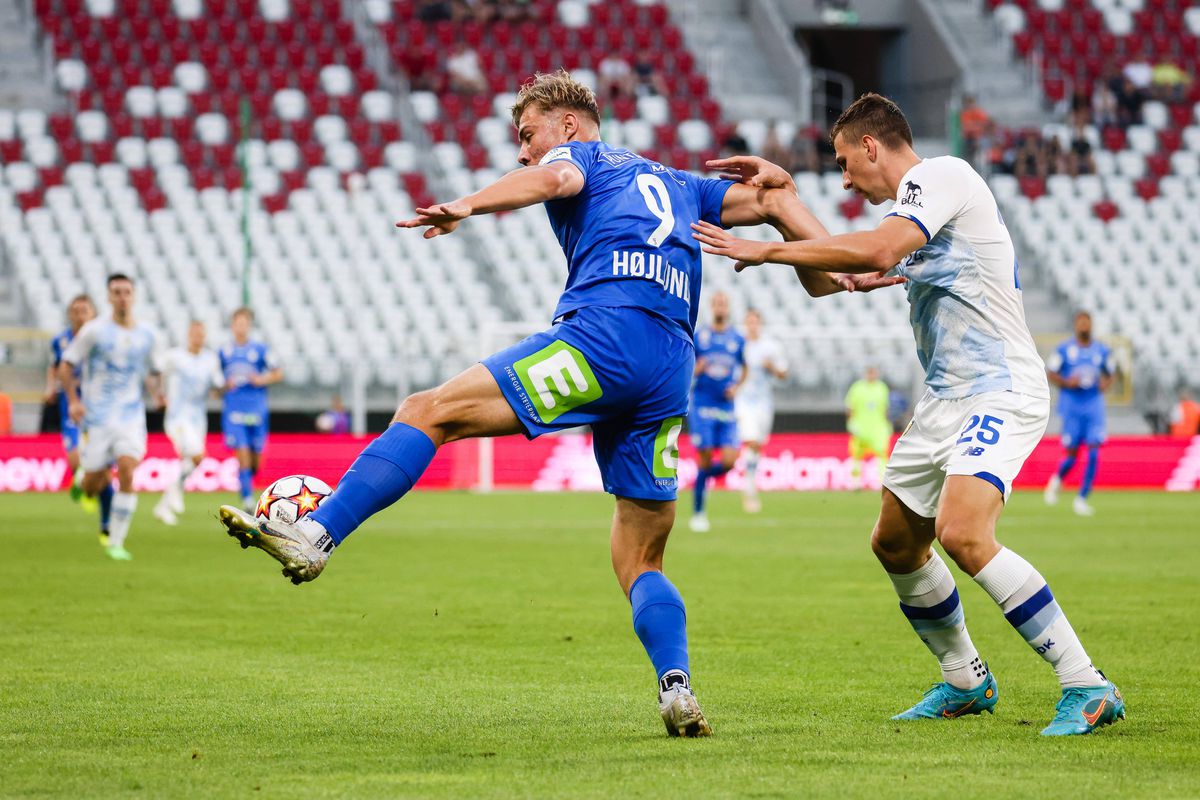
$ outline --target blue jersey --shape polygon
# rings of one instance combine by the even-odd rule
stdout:
[[[707,326],[698,330],[695,337],[696,360],[700,367],[693,388],[693,404],[697,410],[706,409],[732,410],[734,400],[727,395],[727,390],[736,383],[745,367],[745,340],[732,326],[719,332]]]
[[[585,183],[578,195],[545,203],[552,228],[565,253],[569,271],[564,291],[555,312],[556,319],[586,306],[639,308],[665,321],[670,332],[691,342],[701,284],[701,248],[692,237],[691,223],[702,219],[720,225],[721,207],[730,181],[700,178],[645,159],[628,150],[596,142],[570,142],[546,153],[540,164],[568,160],[582,171]]]
[[[51,341],[53,364],[56,370],[62,361],[63,355],[74,336],[74,331],[68,327],[55,336]],[[60,388],[57,396],[61,417],[64,421],[68,420],[68,400],[65,392]],[[74,369],[76,378],[80,378],[81,370],[78,364]],[[77,396],[81,396],[79,387],[77,389]]]
[[[221,348],[219,355],[221,369],[227,385],[233,385],[224,394],[224,415],[232,422],[239,425],[257,425],[265,420],[268,412],[267,388],[253,385],[250,381],[253,375],[266,373],[276,368],[276,363],[268,347],[261,342],[249,341],[241,346],[232,341]]]
[[[1065,379],[1074,377],[1079,379],[1079,387],[1061,389],[1059,397],[1059,413],[1064,416],[1102,411],[1104,407],[1100,385],[1101,377],[1114,374],[1114,366],[1110,349],[1104,344],[1095,340],[1085,346],[1073,338],[1060,344],[1047,362],[1047,369]]]

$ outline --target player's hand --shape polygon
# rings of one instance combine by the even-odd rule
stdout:
[[[706,161],[706,168],[720,172],[721,179],[732,180],[750,186],[765,188],[787,188],[795,193],[796,187],[793,178],[785,169],[760,157],[754,156],[736,156],[727,158]]]
[[[165,409],[167,406],[167,400],[165,394],[160,393],[155,397],[156,409]]]
[[[248,382],[253,386],[258,387],[262,387],[266,385],[265,376],[259,373],[254,373],[249,377]]]
[[[734,399],[737,393],[737,387],[732,385],[727,387],[724,391],[725,397],[730,400]]]
[[[737,238],[724,229],[705,221],[700,221],[692,224],[693,238],[700,242],[704,252],[727,257],[735,261],[734,270],[739,272],[747,267],[762,264],[767,253],[767,244]]]
[[[428,239],[451,233],[457,228],[461,221],[470,216],[472,211],[469,205],[460,200],[457,200],[428,207],[416,209],[417,217],[397,222],[396,227],[406,228],[429,227],[424,233],[423,238]]]
[[[69,401],[68,409],[68,415],[71,420],[77,424],[81,424],[84,418],[86,410],[82,400],[76,398]]]
[[[899,276],[887,276],[886,271],[876,273],[848,274],[839,274],[834,276],[836,283],[848,292],[868,292],[881,288],[907,283],[907,278]]]

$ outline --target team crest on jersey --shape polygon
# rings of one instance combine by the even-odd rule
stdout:
[[[904,197],[900,200],[901,205],[906,205],[918,207],[924,207],[920,200],[922,193],[922,188],[917,184],[911,181],[905,181],[905,192]]]

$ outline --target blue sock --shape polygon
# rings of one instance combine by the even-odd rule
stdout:
[[[710,474],[708,470],[704,468],[700,468],[697,474],[694,490],[693,499],[693,510],[695,514],[700,514],[704,512],[705,500],[708,479]]]
[[[404,423],[393,423],[384,433],[365,448],[339,482],[335,492],[310,516],[323,526],[335,543],[339,544],[369,517],[396,502],[409,491],[428,466],[437,449],[425,433]]]
[[[1064,478],[1076,464],[1076,455],[1077,451],[1071,451],[1063,460],[1058,468],[1057,475],[1060,480]]]
[[[661,572],[649,571],[640,575],[633,584],[630,591],[634,629],[654,666],[658,679],[671,670],[679,670],[690,674],[687,646],[685,607],[678,590]]]
[[[1089,496],[1098,466],[1098,460],[1099,448],[1095,446],[1090,446],[1088,450],[1087,460],[1084,474],[1079,492],[1079,496],[1085,498]]]
[[[242,498],[253,496],[253,489],[252,484],[254,471],[249,468],[239,469],[239,487]]]
[[[114,490],[110,481],[101,491],[98,495],[100,518],[100,526],[101,530],[107,530],[109,526]]]

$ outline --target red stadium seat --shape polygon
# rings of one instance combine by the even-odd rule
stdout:
[[[1108,126],[1102,132],[1102,142],[1105,149],[1116,153],[1126,148],[1126,139],[1125,132],[1120,128],[1113,126]]]
[[[112,141],[100,141],[91,143],[90,148],[92,162],[97,165],[111,163],[114,158],[114,145]]]
[[[1157,180],[1150,178],[1144,178],[1135,182],[1135,193],[1145,201],[1149,201],[1158,196],[1158,185]]]
[[[1169,174],[1171,170],[1170,161],[1168,154],[1159,152],[1148,155],[1146,159],[1146,165],[1148,174],[1155,179],[1159,179]]]
[[[1020,192],[1032,201],[1046,194],[1046,185],[1044,179],[1036,176],[1027,176],[1019,180]]]

